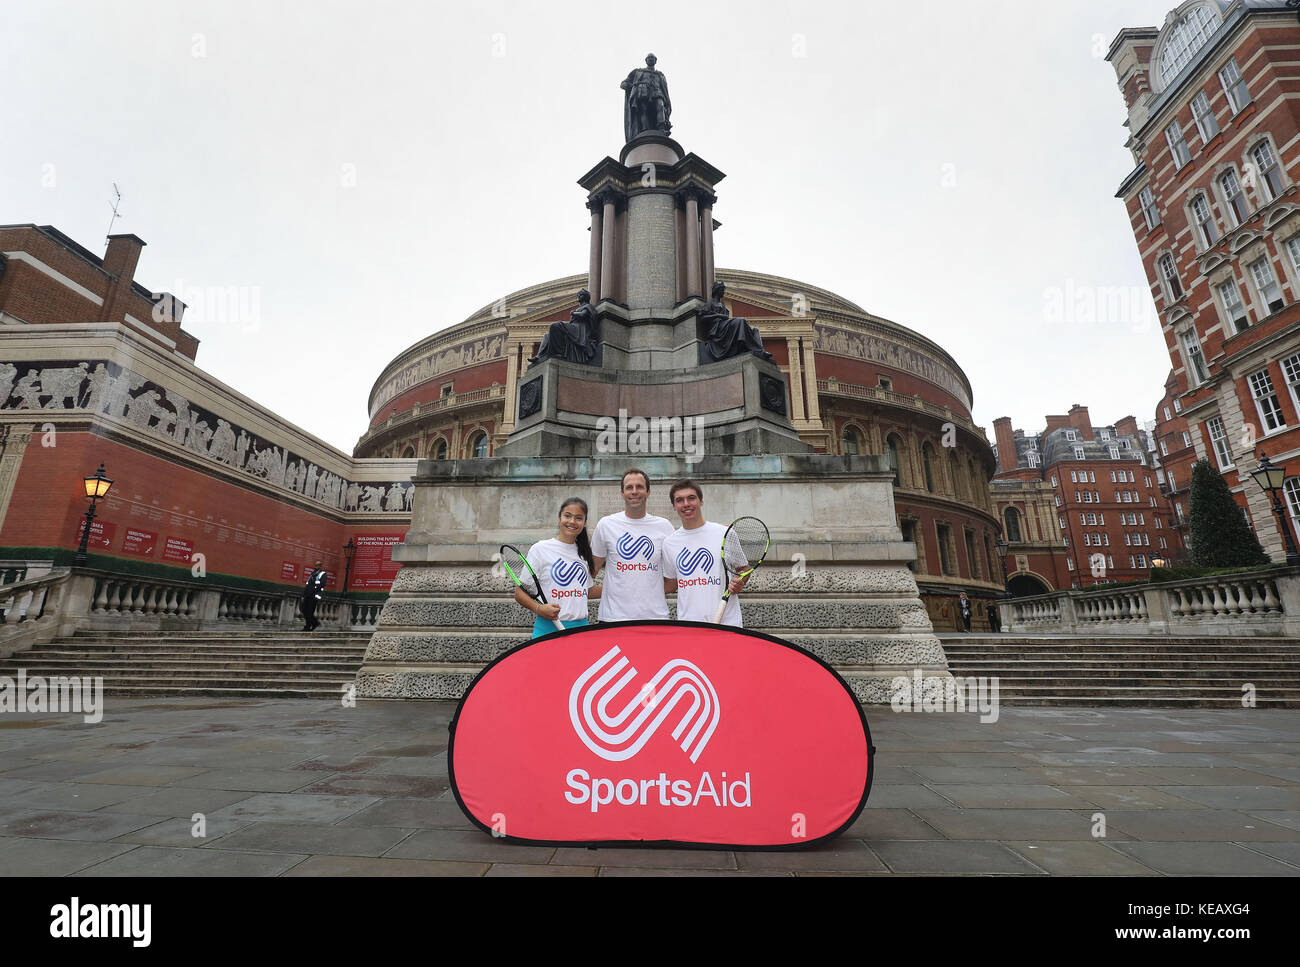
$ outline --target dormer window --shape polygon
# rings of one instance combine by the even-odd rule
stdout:
[[[1221,23],[1221,17],[1215,4],[1207,4],[1190,9],[1167,33],[1158,57],[1160,91],[1165,88],[1193,58],[1206,43]]]

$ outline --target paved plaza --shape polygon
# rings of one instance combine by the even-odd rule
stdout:
[[[1173,875],[1286,876],[1300,875],[1300,711],[1255,709],[1182,711],[1003,708],[997,723],[982,724],[975,714],[906,713],[867,708],[879,764],[866,810],[842,837],[817,849],[783,852],[530,847],[499,842],[469,825],[450,792],[446,768],[447,725],[456,707],[450,702],[361,702],[354,708],[315,700],[109,699],[102,723],[86,725],[80,716],[30,713],[0,715],[0,874],[53,876],[622,875]],[[193,836],[195,813],[205,815],[206,837]]]

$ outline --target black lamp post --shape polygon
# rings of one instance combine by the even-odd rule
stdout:
[[[1004,591],[1009,597],[1009,583],[1006,566],[1006,558],[1008,551],[1008,545],[1005,540],[999,537],[995,545],[1001,564],[1004,580]]]
[[[97,501],[107,495],[114,481],[104,475],[104,465],[102,462],[93,476],[88,476],[83,479],[85,495],[91,502],[88,510],[85,515],[85,523],[78,550],[73,563],[78,566],[85,564],[87,559],[87,547],[92,525],[96,516],[95,509]]]
[[[1272,464],[1265,453],[1261,453],[1258,468],[1249,474],[1261,488],[1272,497],[1273,509],[1278,519],[1284,540],[1286,551],[1286,561],[1288,566],[1300,566],[1300,554],[1293,539],[1291,532],[1279,494],[1286,476],[1286,467]]]
[[[345,580],[343,590],[345,594],[348,590],[350,576],[350,568],[352,559],[356,549],[352,537],[349,537],[348,543],[343,546],[343,550],[345,558]]]

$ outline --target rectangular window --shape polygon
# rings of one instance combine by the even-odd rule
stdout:
[[[1076,431],[1068,428],[1065,432],[1065,439],[1070,442],[1073,442],[1077,440]]]
[[[1031,452],[1027,454],[1028,467],[1033,468],[1038,468],[1039,458],[1036,453]]]
[[[1143,569],[1147,569],[1147,560],[1144,554],[1137,555],[1138,564],[1138,568]]]
[[[1232,468],[1234,464],[1228,443],[1226,431],[1221,418],[1216,416],[1207,420],[1206,425],[1220,471]]]
[[[1281,362],[1282,372],[1287,383],[1294,403],[1300,412],[1300,353],[1284,358]]]
[[[1058,486],[1058,478],[1054,473],[1051,477],[1051,483],[1053,487]]]
[[[1086,515],[1087,519],[1085,523],[1089,525],[1096,526],[1097,524],[1097,518],[1096,514],[1090,513]]]
[[[1082,502],[1081,494],[1080,491],[1076,490],[1075,495],[1076,502]]]
[[[1139,194],[1139,202],[1148,230],[1152,230],[1161,224],[1161,218],[1152,192],[1149,187],[1144,187]]]
[[[1233,228],[1238,227],[1250,218],[1249,208],[1235,171],[1229,168],[1220,175],[1218,181],[1225,203],[1225,209]]]
[[[1176,515],[1180,524],[1184,521],[1185,517],[1184,509],[1182,503],[1176,503],[1175,505]]]
[[[1076,483],[1078,482],[1077,471],[1071,470],[1070,473],[1071,477],[1071,481]]]
[[[1161,454],[1167,456],[1168,450],[1166,441],[1162,439],[1159,445]]]
[[[1074,571],[1074,563],[1072,557],[1067,556],[1067,570]]]
[[[1117,482],[1117,478],[1116,471],[1112,470],[1110,473],[1112,483]]]
[[[1156,516],[1154,523],[1155,529],[1163,529],[1162,519]]]
[[[1153,508],[1157,506],[1156,500],[1157,499],[1153,496],[1149,498],[1150,504]]]
[[[1110,439],[1110,431],[1104,428],[1099,431],[1101,440],[1106,441]]]
[[[1124,536],[1125,540],[1125,546],[1131,546],[1131,536],[1127,531]]]
[[[1192,201],[1192,211],[1203,248],[1209,248],[1217,243],[1218,237],[1214,219],[1208,202],[1204,194],[1197,194]]]
[[[1165,128],[1165,134],[1176,169],[1180,169],[1190,161],[1190,153],[1179,121],[1176,119]]]
[[[1149,535],[1144,533],[1142,536],[1143,538],[1143,546],[1150,546]]]
[[[1127,473],[1128,482],[1135,482],[1134,471],[1130,470]]]
[[[964,536],[968,559],[968,564],[972,578],[978,580],[982,578],[979,562],[975,551],[974,536],[970,531],[966,531]]]
[[[1159,540],[1159,545],[1161,549],[1167,549],[1167,543],[1165,538],[1161,537]]]
[[[1109,538],[1107,534],[1103,534],[1102,537],[1103,536],[1105,546],[1109,546]]]
[[[1129,555],[1129,563],[1130,561],[1129,567],[1134,570],[1136,567],[1135,559],[1133,555]]]
[[[1104,517],[1104,513],[1098,515],[1098,524],[1104,526],[1105,522]]]
[[[1284,304],[1281,291],[1269,260],[1266,256],[1257,260],[1248,266],[1250,274],[1261,300],[1268,308],[1268,312],[1272,313],[1281,309]]]
[[[1058,493],[1055,497],[1055,505],[1059,508],[1062,504],[1062,498]]]
[[[1108,569],[1112,570],[1114,569],[1113,556],[1107,555],[1107,563]]]
[[[1171,303],[1183,299],[1184,294],[1174,261],[1170,254],[1160,256],[1159,263],[1160,272],[1165,284],[1166,296]]]
[[[1240,112],[1245,106],[1251,102],[1251,95],[1235,59],[1231,59],[1219,70],[1218,75],[1234,115]]]
[[[1111,459],[1120,459],[1120,453],[1118,447],[1110,447],[1109,451]]]
[[[1173,403],[1174,413],[1181,413],[1182,408],[1180,399],[1175,399]]]
[[[946,575],[953,574],[950,548],[949,543],[951,539],[951,531],[948,525],[939,524],[936,528],[937,532],[937,541],[940,558],[941,572]]]
[[[1189,373],[1192,379],[1193,385],[1200,385],[1208,379],[1208,374],[1201,347],[1194,331],[1189,330],[1183,333],[1182,338]]]
[[[1084,448],[1080,446],[1073,447],[1074,456],[1076,460],[1085,460]]]
[[[1131,502],[1130,492],[1121,492],[1122,500],[1116,502]]]
[[[1190,435],[1187,431],[1182,431],[1182,438],[1184,446],[1188,448],[1192,447],[1192,441]]]
[[[1099,493],[1095,491],[1092,493],[1094,502],[1100,503]]]
[[[1268,433],[1286,426],[1268,368],[1249,375],[1249,382],[1264,432]]]
[[[1168,477],[1169,488],[1171,492],[1178,489],[1176,484],[1174,472],[1170,471],[1169,470]]]
[[[1229,280],[1218,284],[1216,287],[1224,312],[1237,333],[1243,331],[1248,327],[1249,323],[1247,311],[1242,301],[1235,281]]]
[[[1066,520],[1064,516],[1059,516],[1059,525],[1061,530],[1065,530],[1067,525]]]
[[[1268,202],[1275,200],[1284,190],[1279,166],[1271,145],[1268,141],[1262,141],[1250,153],[1255,162],[1259,178],[1260,191]]]
[[[1149,490],[1152,486],[1152,480],[1150,475],[1144,475],[1144,487]]]
[[[1086,531],[1084,535],[1085,539],[1085,546],[1091,546],[1091,534]]]
[[[1096,482],[1095,471],[1087,471],[1089,478],[1089,482]]]
[[[1163,409],[1164,416],[1166,421],[1172,420],[1172,414],[1169,407],[1165,406]]]
[[[1191,108],[1202,142],[1207,143],[1218,134],[1219,128],[1210,106],[1210,99],[1202,89],[1191,101]]]

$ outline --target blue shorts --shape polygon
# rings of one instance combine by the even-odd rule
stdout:
[[[558,629],[551,620],[538,616],[535,620],[532,632],[532,638],[537,638],[550,633],[557,633]],[[586,618],[575,621],[560,619],[560,623],[564,625],[566,629],[587,626],[589,622]]]

